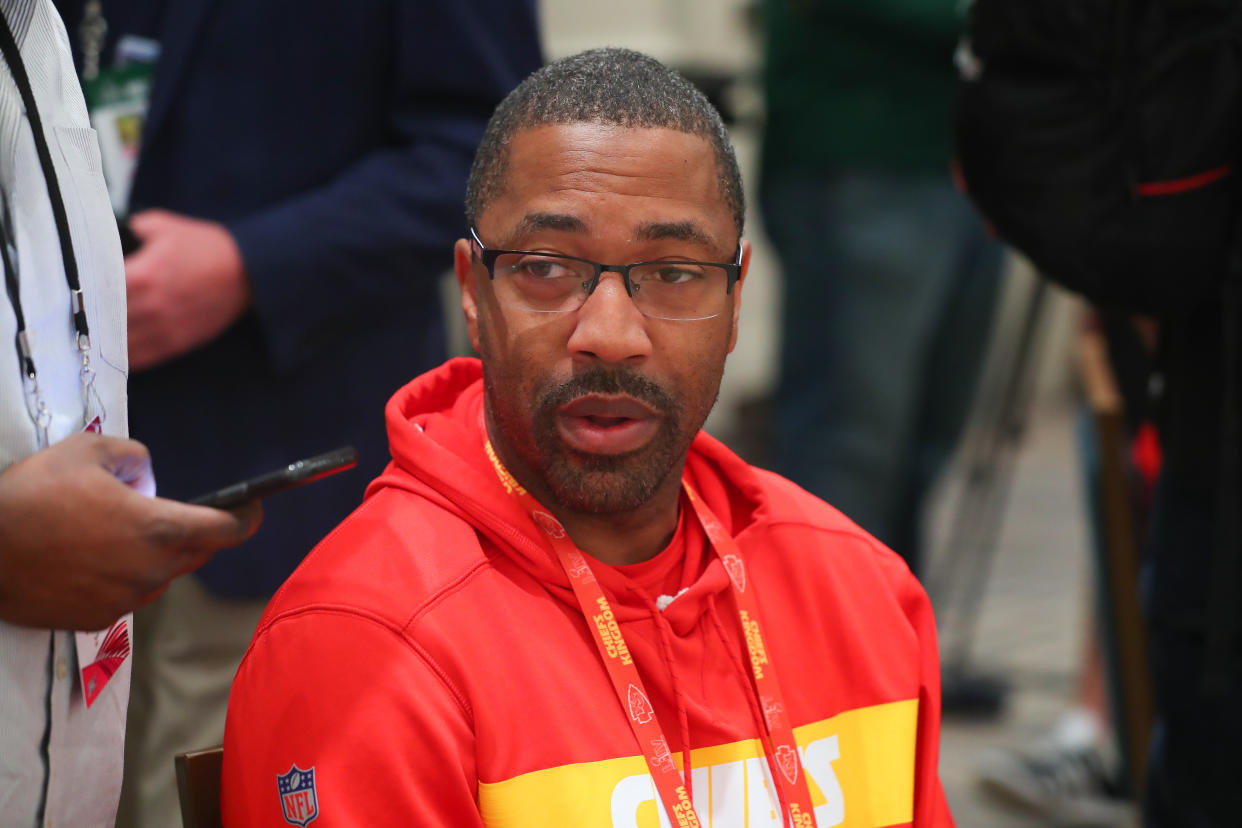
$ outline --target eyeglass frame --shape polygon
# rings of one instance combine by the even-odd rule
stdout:
[[[743,254],[743,242],[739,239],[734,263],[728,263],[693,260],[662,260],[644,261],[623,265],[607,264],[584,258],[565,254],[525,250],[496,249],[487,247],[480,239],[476,227],[471,224],[469,231],[472,240],[479,248],[481,261],[487,269],[490,281],[495,281],[495,262],[501,255],[510,254],[550,257],[581,262],[593,267],[594,274],[586,288],[585,297],[590,298],[605,272],[614,272],[620,274],[628,296],[633,299],[633,285],[629,273],[634,268],[654,264],[712,266],[724,269],[727,275],[726,295],[732,295],[732,289],[740,279]],[[720,314],[695,319],[670,319],[665,321],[696,321],[712,318]],[[569,311],[541,311],[546,312],[573,312]]]

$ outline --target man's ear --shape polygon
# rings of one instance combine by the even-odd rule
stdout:
[[[461,295],[461,306],[464,314],[468,336],[475,351],[480,353],[480,345],[478,327],[478,309],[472,241],[465,239],[459,239],[454,246],[454,268]]]
[[[745,240],[741,242],[742,250],[741,267],[739,277],[733,287],[731,296],[733,305],[732,328],[727,352],[732,353],[736,345],[738,334],[738,327],[740,315],[742,287],[749,268],[752,250],[750,242]]]

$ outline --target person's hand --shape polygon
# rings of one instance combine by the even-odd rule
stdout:
[[[135,370],[153,367],[187,352],[215,338],[239,318],[251,302],[251,293],[239,249],[230,233],[222,225],[161,210],[148,210],[131,216],[130,225],[143,246],[125,259],[128,307],[129,365]]]
[[[51,629],[90,630],[105,628],[121,615],[155,599],[172,579],[205,563],[216,549],[241,543],[257,529],[262,509],[256,502],[230,512],[142,495],[141,488],[152,489],[149,454],[143,445],[135,441],[80,433],[37,453],[0,472],[0,619],[14,624]]]

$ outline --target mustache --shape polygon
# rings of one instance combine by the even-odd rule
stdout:
[[[632,372],[593,368],[575,376],[563,383],[553,386],[543,396],[541,408],[546,411],[553,411],[582,396],[590,394],[624,394],[640,401],[665,416],[677,413],[680,408],[675,399],[653,381]]]

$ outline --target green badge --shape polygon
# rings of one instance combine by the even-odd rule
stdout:
[[[141,136],[149,104],[154,64],[150,62],[130,62],[121,66],[100,71],[94,78],[84,81],[84,93],[92,125],[98,136],[105,179],[114,211],[118,216],[127,213],[129,193],[141,146]]]

